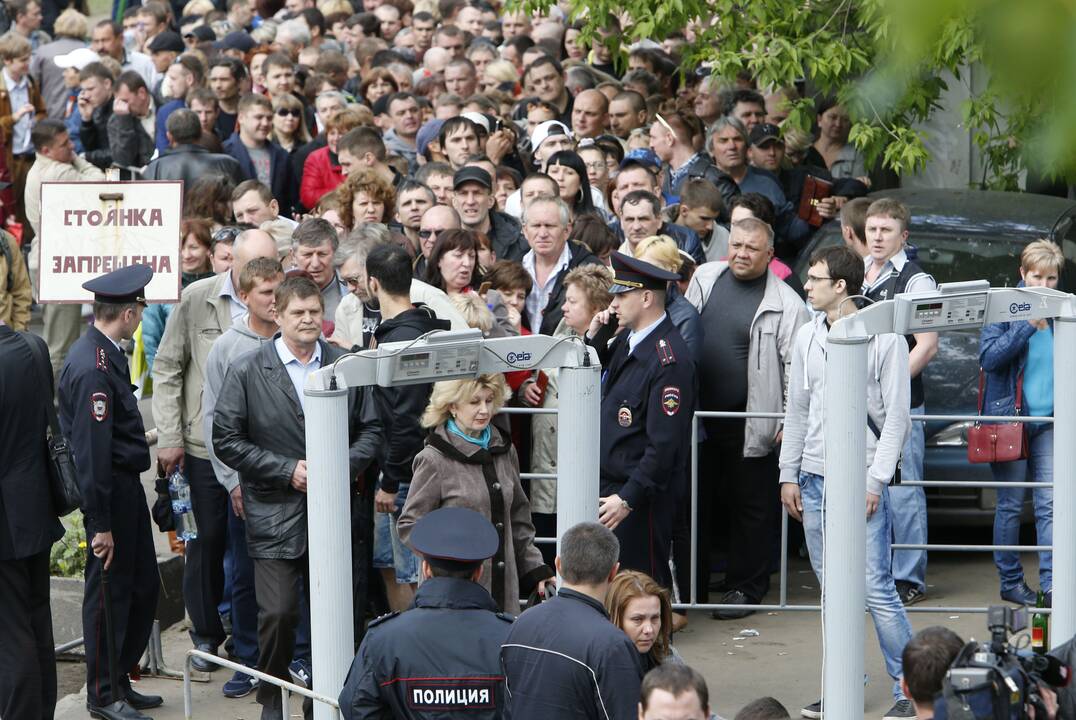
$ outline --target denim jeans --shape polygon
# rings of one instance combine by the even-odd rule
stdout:
[[[906,612],[898,596],[891,570],[891,510],[887,489],[882,495],[877,510],[866,522],[866,602],[874,623],[887,672],[893,680],[893,695],[896,700],[905,699],[900,687],[902,673],[902,651],[913,635]],[[824,591],[823,562],[824,543],[823,536],[823,497],[824,479],[816,474],[800,472],[799,484],[802,498],[804,530],[812,567]]]
[[[927,508],[924,488],[895,485],[889,489],[892,514],[894,544],[927,544]],[[927,563],[927,550],[899,550],[893,552],[893,576],[895,580],[912,583],[921,590],[926,590],[925,576]],[[902,480],[923,481],[923,466],[925,447],[924,423],[915,421],[913,416],[910,435],[902,451]],[[912,416],[925,414],[924,405],[910,410]]]
[[[403,483],[399,486],[395,502],[395,512],[391,513],[375,512],[372,567],[380,569],[393,568],[397,584],[413,584],[419,581],[420,562],[414,554],[400,539],[397,531],[396,524],[406,500],[410,483]]]
[[[1019,545],[1020,518],[1026,493],[1032,491],[1038,545],[1052,545],[1053,488],[1022,488],[998,489],[993,536],[994,544]],[[1053,426],[1049,424],[1035,424],[1028,427],[1029,441],[1029,460],[991,464],[994,480],[1000,482],[1017,482],[1028,481],[1048,483],[1053,481]],[[1017,552],[994,552],[994,560],[999,573],[1001,590],[1003,592],[1019,587],[1025,576]],[[1052,591],[1052,553],[1048,551],[1039,553],[1039,585],[1044,592]]]

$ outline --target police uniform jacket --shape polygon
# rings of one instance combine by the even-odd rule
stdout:
[[[138,484],[140,473],[150,468],[151,459],[141,415],[129,381],[130,373],[126,357],[116,344],[95,327],[91,327],[71,348],[60,375],[59,392],[61,427],[73,450],[83,500],[82,505],[87,536],[112,531],[111,509],[113,493]]]
[[[602,386],[601,419],[601,489],[603,496],[615,492],[634,509],[669,489],[670,469],[685,467],[690,444],[691,421],[696,399],[696,376],[692,357],[671,319],[667,317],[628,354],[628,330],[621,332],[610,344],[602,359],[605,370]]]
[[[305,414],[292,382],[276,350],[274,340],[237,359],[226,376],[214,409],[213,426],[213,448],[220,461],[238,472],[244,503],[246,535],[250,557],[265,559],[298,559],[307,552],[306,494],[291,487],[291,478],[298,461],[306,458]],[[350,466],[352,477],[357,476],[377,457],[382,440],[382,424],[372,396],[366,388],[353,388],[348,391]],[[320,340],[323,368],[339,358],[345,352]]]
[[[523,613],[513,625],[501,650],[501,656],[509,698],[508,713],[513,720],[628,720],[636,717],[642,674],[641,656],[626,635],[610,622],[604,607],[598,600],[571,589],[561,589],[557,596]]]
[[[405,612],[386,616],[371,623],[350,670],[339,699],[340,710],[345,720],[365,718],[499,718],[504,716],[505,696],[500,651],[511,627],[512,617],[498,612],[491,595],[478,584],[459,578],[435,577],[423,582],[418,588],[412,608]]]

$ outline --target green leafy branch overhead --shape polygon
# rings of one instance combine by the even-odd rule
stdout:
[[[610,16],[622,18],[624,33],[605,39],[617,49],[639,39],[661,39],[675,31],[688,31],[692,39],[685,51],[685,67],[706,63],[717,77],[730,79],[746,70],[765,88],[788,86],[802,80],[815,93],[837,93],[853,118],[852,140],[871,162],[879,158],[885,167],[902,174],[921,169],[929,157],[918,123],[931,117],[950,81],[968,83],[968,67],[980,65],[988,78],[985,91],[963,104],[963,128],[981,151],[987,168],[986,186],[1013,189],[1024,162],[1064,177],[1076,178],[1076,134],[1070,131],[1076,109],[1076,4],[1061,0],[680,0],[566,0],[571,18],[587,21],[584,40],[595,38]],[[806,100],[788,119],[807,130],[811,120]],[[553,0],[526,0],[520,4],[529,11],[545,10]]]

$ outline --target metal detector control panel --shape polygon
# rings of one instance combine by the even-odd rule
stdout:
[[[390,343],[378,347],[377,384],[383,386],[441,381],[460,377],[475,376],[479,368],[479,360],[481,333],[476,330],[432,335],[428,342],[417,345],[408,342]]]
[[[945,331],[963,328],[977,328],[983,325],[986,317],[989,294],[989,284],[985,281],[942,284],[938,291],[899,294],[894,297],[894,333],[909,334],[920,332]]]

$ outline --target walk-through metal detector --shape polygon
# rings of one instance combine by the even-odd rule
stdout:
[[[386,387],[433,382],[527,369],[559,368],[557,534],[579,522],[595,520],[598,515],[600,368],[595,349],[586,347],[579,338],[556,338],[540,335],[485,339],[478,330],[432,332],[413,342],[389,343],[372,350],[348,355],[310,375],[305,389],[308,478],[308,533],[314,691],[334,698],[339,694],[354,654],[350,512],[347,398],[347,388],[375,385]],[[315,719],[328,720],[332,709],[316,702]]]
[[[1054,447],[1053,604],[1051,636],[1065,640],[1076,634],[1076,374],[1067,371],[1076,355],[1076,307],[1073,294],[1042,288],[991,288],[986,280],[941,285],[938,290],[901,294],[836,321],[828,336],[825,374],[824,429],[827,492],[824,534],[825,588],[823,606],[825,657],[823,672],[823,693],[827,720],[861,720],[864,707],[865,517],[867,345],[870,336],[883,333],[911,334],[981,327],[989,323],[1054,318]]]

